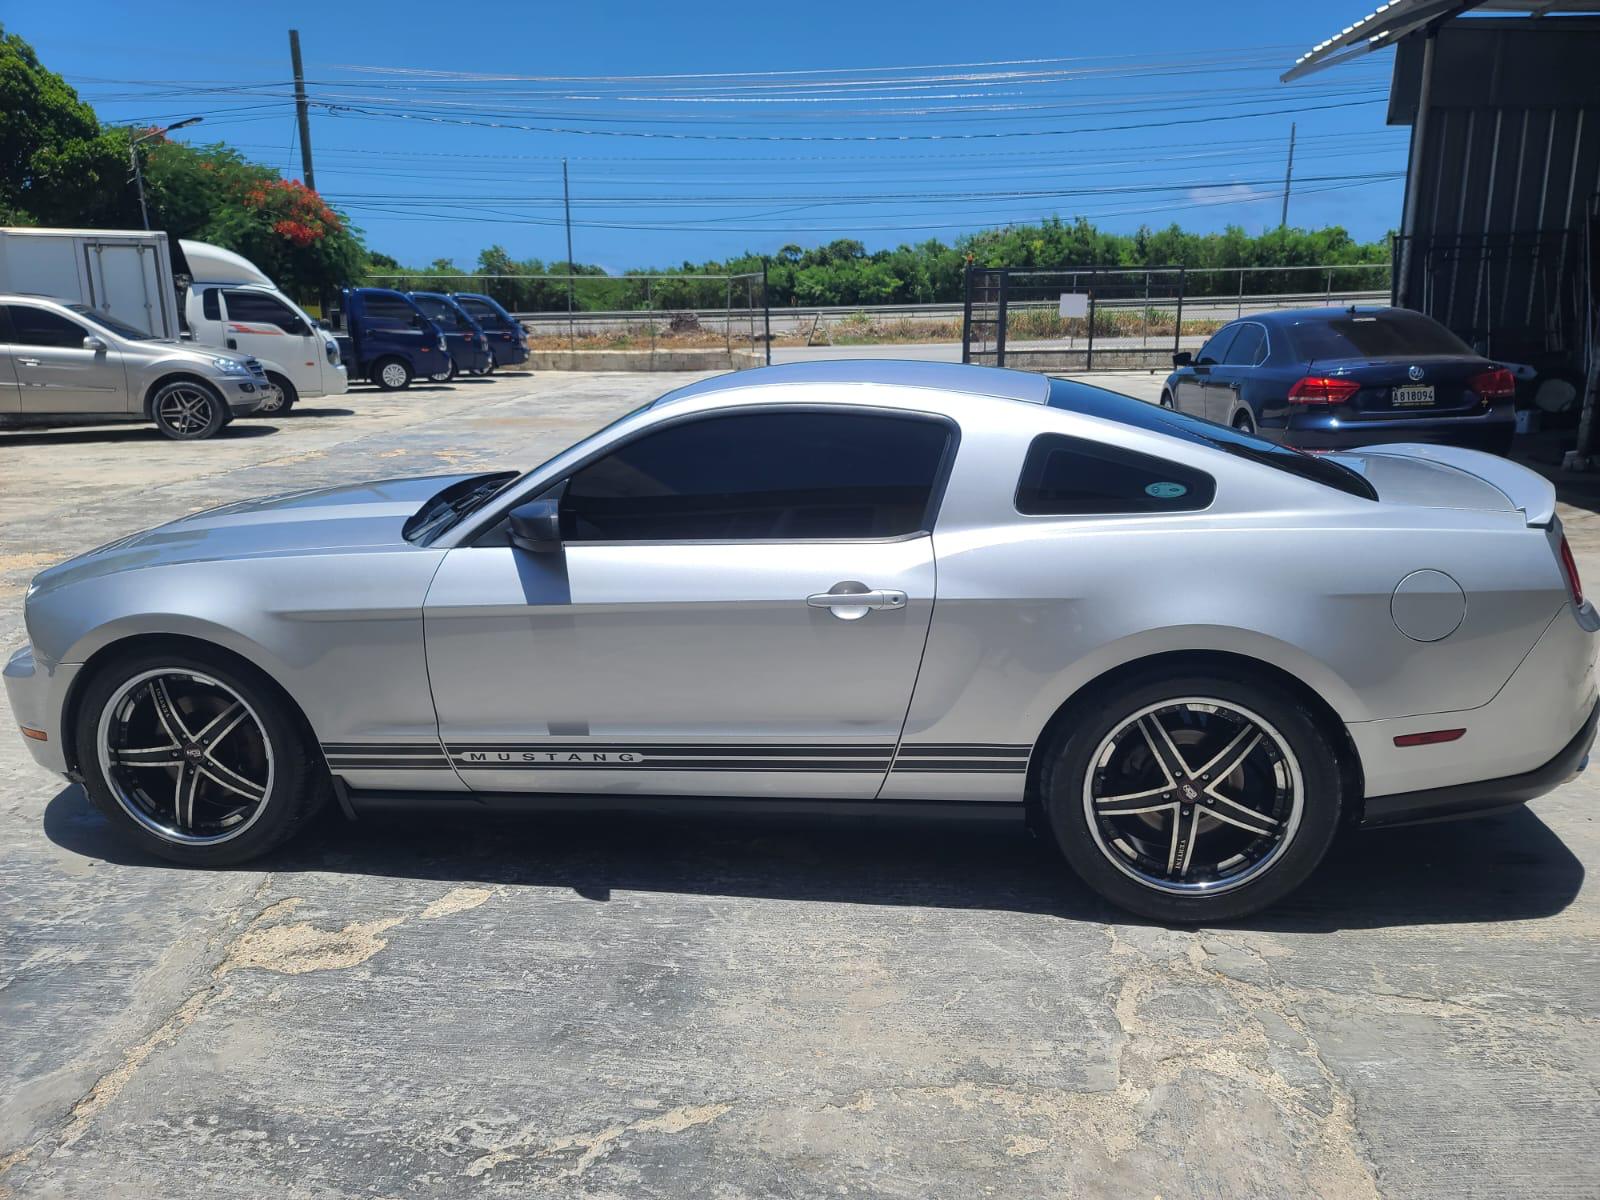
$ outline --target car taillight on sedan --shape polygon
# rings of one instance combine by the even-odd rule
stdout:
[[[1468,388],[1486,401],[1515,397],[1515,380],[1510,370],[1502,367],[1479,373],[1468,380]]]
[[[1360,391],[1361,385],[1356,381],[1339,377],[1319,376],[1306,376],[1297,381],[1290,387],[1287,397],[1289,403],[1303,405],[1333,405],[1345,403]]]
[[[1581,607],[1583,603],[1583,592],[1579,571],[1566,536],[1563,534],[1559,547],[1560,562],[1575,606]]]

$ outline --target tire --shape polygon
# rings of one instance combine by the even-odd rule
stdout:
[[[1233,428],[1245,434],[1254,435],[1256,431],[1255,423],[1248,413],[1241,412],[1234,417],[1232,424]]]
[[[441,383],[450,381],[456,377],[457,371],[456,365],[452,359],[449,364],[447,370],[432,374],[428,377],[431,382]]]
[[[172,440],[200,440],[214,436],[228,423],[230,414],[221,396],[210,384],[194,379],[180,379],[167,382],[156,389],[150,398],[149,414],[159,431]]]
[[[411,385],[413,374],[411,367],[405,360],[397,357],[385,357],[374,364],[371,373],[371,380],[380,390],[389,391],[404,390]]]
[[[270,399],[250,415],[259,416],[283,416],[291,412],[298,400],[298,394],[293,384],[283,375],[270,371],[267,375],[268,383],[275,389],[278,397],[276,401]]]
[[[1112,904],[1164,923],[1209,923],[1236,918],[1273,904],[1301,885],[1321,861],[1339,828],[1343,796],[1337,758],[1315,715],[1281,686],[1256,677],[1178,676],[1159,671],[1129,679],[1077,708],[1046,753],[1040,783],[1045,817],[1058,845],[1077,875]],[[1225,753],[1238,754],[1236,769],[1214,776],[1207,771]],[[1183,759],[1182,766],[1154,758],[1153,738]],[[1123,812],[1107,806],[1120,798]]]
[[[298,712],[263,675],[189,652],[160,650],[134,652],[111,662],[87,683],[74,727],[75,747],[89,798],[125,836],[151,853],[190,866],[225,866],[258,857],[291,839],[323,808],[331,788],[320,752]]]
[[[486,376],[490,376],[494,375],[497,369],[497,362],[491,354],[488,364],[483,369],[481,373]]]
[[[1165,389],[1160,393],[1159,407],[1169,410],[1175,410],[1175,402],[1170,392]]]

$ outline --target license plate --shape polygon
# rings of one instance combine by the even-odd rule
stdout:
[[[1435,402],[1435,390],[1433,385],[1398,386],[1391,390],[1393,407],[1419,407],[1432,406]]]

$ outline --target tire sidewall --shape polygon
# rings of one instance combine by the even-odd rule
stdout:
[[[215,387],[201,380],[183,379],[170,381],[158,388],[151,398],[149,412],[150,418],[163,436],[175,441],[202,440],[212,437],[229,423],[229,411],[222,397]],[[205,426],[194,432],[186,433],[177,431],[168,426],[159,414],[163,396],[173,387],[190,387],[204,392],[210,400],[210,418]]]
[[[195,654],[176,651],[137,652],[117,659],[93,675],[78,705],[73,730],[77,759],[89,800],[128,838],[149,852],[169,860],[193,866],[223,866],[245,861],[267,852],[292,836],[320,804],[320,778],[315,774],[308,739],[297,714],[290,711],[276,689],[251,672]],[[260,719],[273,755],[273,777],[265,808],[248,829],[231,840],[207,845],[190,845],[168,841],[125,812],[101,769],[98,744],[99,724],[106,705],[125,681],[147,671],[167,669],[209,675],[243,696]]]
[[[1208,923],[1242,916],[1276,902],[1304,882],[1324,857],[1339,827],[1343,801],[1341,777],[1334,752],[1314,715],[1290,693],[1264,680],[1190,676],[1135,679],[1077,709],[1049,754],[1041,778],[1041,797],[1050,830],[1069,863],[1085,882],[1113,903],[1154,920],[1175,923]],[[1104,739],[1132,714],[1148,706],[1195,695],[1229,701],[1258,714],[1281,734],[1298,760],[1304,792],[1300,824],[1280,858],[1258,876],[1232,890],[1209,896],[1182,896],[1156,891],[1126,875],[1107,858],[1091,833],[1083,804],[1083,790],[1093,755]]]

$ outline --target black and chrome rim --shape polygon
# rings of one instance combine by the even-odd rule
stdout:
[[[177,384],[164,389],[157,400],[156,415],[163,425],[181,435],[190,435],[205,429],[212,419],[214,400],[209,393],[196,386]]]
[[[235,838],[251,827],[264,811],[274,780],[273,752],[259,716],[241,695],[214,677],[176,668],[146,671],[122,683],[101,711],[97,739],[100,770],[120,807],[132,818],[165,840],[186,844],[214,844]]]
[[[1188,697],[1156,703],[1130,715],[1103,739],[1092,758],[1083,789],[1084,814],[1097,847],[1117,869],[1147,887],[1174,895],[1214,894],[1236,889],[1269,869],[1287,850],[1301,821],[1304,782],[1298,760],[1282,735],[1259,715],[1233,702],[1207,697]]]
[[[382,367],[380,373],[382,382],[392,388],[403,387],[407,380],[406,368],[401,364],[394,362],[389,362]]]

